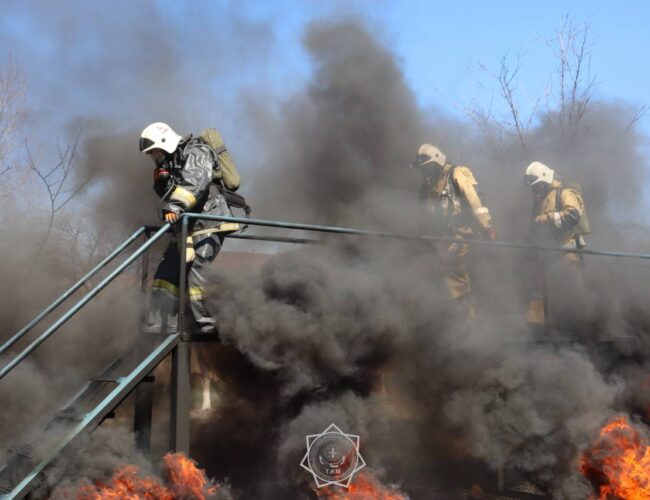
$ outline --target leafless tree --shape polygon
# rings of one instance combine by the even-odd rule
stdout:
[[[500,95],[507,105],[511,120],[506,122],[496,122],[499,128],[508,133],[516,135],[523,148],[526,148],[525,138],[537,112],[540,105],[547,96],[546,92],[534,101],[528,112],[524,115],[517,97],[517,77],[522,66],[522,54],[518,53],[516,57],[513,65],[510,64],[508,54],[504,55],[500,62],[500,69],[495,73],[482,64],[480,65],[483,70],[498,82]]]
[[[591,73],[591,45],[589,37],[589,25],[585,23],[577,24],[568,15],[563,18],[562,23],[553,36],[544,40],[545,45],[550,48],[557,62],[557,66],[551,78],[552,84],[546,87],[536,98],[532,99],[519,90],[518,78],[523,65],[523,55],[519,53],[515,55],[514,59],[507,54],[503,56],[497,70],[489,69],[485,64],[480,64],[480,68],[497,84],[498,89],[494,94],[499,96],[505,106],[507,116],[498,116],[492,111],[492,102],[489,107],[475,105],[465,113],[485,130],[490,130],[490,139],[494,141],[495,135],[491,130],[498,130],[501,137],[506,134],[516,136],[522,147],[526,149],[526,138],[538,112],[543,109],[558,110],[562,131],[571,133],[578,125],[586,112],[593,97],[598,78]],[[483,89],[488,87],[478,82]]]
[[[646,104],[644,104],[637,108],[636,112],[632,117],[628,125],[627,130],[631,130],[640,119],[647,114],[650,109],[650,107]]]
[[[6,163],[7,156],[17,143],[16,133],[25,116],[25,109],[26,85],[21,73],[11,54],[7,58],[5,62],[0,65],[0,175],[7,173],[11,166]]]
[[[68,272],[75,281],[85,274],[112,250],[118,241],[123,240],[126,236],[124,227],[112,224],[108,218],[99,217],[96,213],[86,217],[80,217],[79,212],[75,210],[74,214],[66,213],[57,223],[54,239],[57,247],[63,249],[68,257]]]
[[[58,157],[53,166],[46,168],[38,165],[34,159],[28,145],[26,144],[27,164],[41,182],[48,196],[47,201],[49,212],[46,233],[36,255],[39,255],[51,234],[56,214],[72,201],[90,182],[91,178],[80,180],[75,177],[76,154],[81,136],[81,128],[75,135],[71,143],[64,148],[57,144]]]
[[[576,23],[566,14],[560,27],[552,37],[546,40],[546,45],[550,48],[557,60],[556,78],[558,86],[557,96],[562,124],[572,131],[577,126],[587,110],[592,99],[597,82],[597,77],[591,73],[591,43],[589,39],[589,26],[586,22]]]

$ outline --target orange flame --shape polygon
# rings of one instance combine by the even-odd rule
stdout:
[[[190,498],[200,500],[205,500],[207,496],[215,494],[219,486],[213,486],[206,476],[203,470],[198,469],[194,461],[180,453],[167,453],[163,459],[166,481],[166,485],[158,478],[142,475],[139,467],[132,465],[121,466],[107,483],[97,483],[90,485],[80,486],[75,497],[79,500],[110,500],[114,499],[137,500],[143,499],[150,500],[175,500],[181,498]]]
[[[204,499],[206,495],[215,494],[219,486],[215,485],[211,486],[205,472],[197,467],[195,462],[181,453],[169,453],[164,456],[163,461],[165,466],[167,478],[173,489],[175,497],[200,499]]]
[[[383,486],[373,475],[367,472],[361,472],[354,477],[348,489],[338,487],[328,486],[315,490],[317,497],[329,500],[407,500],[406,496],[391,488]]]
[[[626,417],[618,417],[603,427],[598,438],[592,448],[585,453],[582,458],[581,471],[598,488],[599,500],[619,499],[624,500],[650,500],[650,444],[647,438],[631,425]]]

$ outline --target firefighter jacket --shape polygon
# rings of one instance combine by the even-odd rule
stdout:
[[[443,169],[442,175],[436,180],[424,184],[421,193],[421,198],[426,204],[428,211],[433,214],[434,229],[440,236],[473,238],[476,230],[485,237],[493,237],[494,230],[491,216],[481,197],[477,182],[470,168],[463,166],[458,166],[447,164]]]
[[[214,159],[209,147],[200,140],[189,136],[180,143],[178,148],[163,167],[166,175],[159,175],[159,168],[154,175],[154,189],[161,198],[161,211],[181,214],[185,212],[191,212],[224,216],[233,216],[218,186],[213,180],[213,171]],[[228,231],[234,231],[240,229],[237,224],[195,219],[190,221],[190,234]]]
[[[576,246],[576,240],[579,236],[577,226],[585,210],[583,198],[578,190],[564,186],[556,180],[543,198],[536,197],[533,209],[533,229],[538,243],[545,243],[550,242],[556,245],[573,248]]]

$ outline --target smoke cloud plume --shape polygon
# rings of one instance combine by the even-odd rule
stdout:
[[[363,456],[379,478],[415,498],[434,498],[469,490],[473,484],[492,484],[498,468],[514,483],[526,479],[559,499],[585,498],[591,489],[575,463],[608,417],[620,412],[647,419],[648,318],[645,308],[643,271],[640,262],[587,258],[585,293],[575,297],[570,286],[553,296],[553,322],[550,339],[530,334],[523,319],[532,256],[520,251],[475,249],[470,257],[478,319],[470,323],[459,317],[444,285],[434,244],[371,238],[328,237],[323,245],[276,253],[258,273],[215,266],[209,291],[225,346],[197,346],[221,378],[218,409],[194,427],[192,455],[217,480],[230,479],[234,498],[311,498],[311,477],[299,468],[307,434],[319,433],[333,422],[345,431],[361,435]],[[403,76],[401,63],[382,35],[357,18],[312,23],[302,39],[313,68],[308,81],[288,95],[277,95],[275,89],[246,88],[238,94],[220,81],[232,81],[242,59],[261,64],[274,49],[271,27],[239,18],[234,7],[225,11],[233,26],[215,40],[200,30],[187,30],[183,45],[158,35],[173,27],[168,18],[152,15],[144,25],[122,20],[122,38],[107,45],[117,51],[130,47],[125,60],[115,61],[111,77],[102,77],[108,64],[71,66],[81,87],[92,89],[87,101],[112,100],[120,104],[114,114],[126,118],[118,124],[104,109],[90,109],[79,158],[79,179],[95,179],[83,198],[95,220],[129,229],[155,220],[156,199],[148,192],[150,169],[135,147],[139,130],[150,121],[164,119],[185,133],[213,125],[233,133],[233,154],[244,175],[244,191],[260,217],[427,233],[416,199],[421,179],[407,168],[421,142],[437,144],[452,161],[469,165],[475,172],[502,238],[521,241],[526,234],[532,200],[522,181],[524,166],[536,159],[552,165],[563,178],[581,183],[593,228],[592,248],[637,249],[646,240],[629,222],[643,214],[642,178],[648,163],[641,151],[646,139],[634,127],[634,111],[620,102],[593,101],[575,130],[564,129],[559,111],[542,112],[522,147],[517,137],[504,136],[496,148],[486,133],[434,109],[421,109]],[[135,323],[140,296],[119,296],[103,299],[111,307],[81,320],[67,349],[46,351],[66,357],[103,350],[85,334],[99,322],[110,332],[111,310],[130,311]],[[89,28],[54,20],[44,31],[70,29],[70,39],[84,38],[86,28],[102,34],[114,26],[97,18]],[[44,368],[30,366],[6,393],[12,399],[19,388],[32,391]],[[234,35],[247,40],[232,54],[221,48]],[[113,353],[128,342],[122,323],[116,329]],[[88,478],[110,467],[102,460],[87,466]],[[49,268],[47,278],[63,276],[66,266]],[[12,415],[3,414],[2,432],[7,434]],[[133,7],[141,16],[150,13],[145,3]],[[23,302],[11,300],[2,318]],[[50,254],[63,253],[61,247],[50,244]],[[25,261],[11,266],[24,271]]]
[[[272,473],[288,479],[278,487],[278,496],[307,481],[294,473],[304,449],[303,437],[335,422],[361,433],[370,461],[388,482],[422,485],[439,494],[480,481],[489,470],[504,468],[513,481],[528,479],[559,498],[584,498],[590,487],[579,475],[576,459],[604,421],[618,411],[638,412],[630,398],[635,382],[647,372],[644,362],[646,317],[639,309],[638,281],[629,276],[629,263],[588,260],[587,279],[598,286],[597,292],[578,297],[558,290],[554,298],[553,338],[541,339],[530,334],[522,320],[526,299],[521,290],[531,258],[516,252],[475,251],[476,296],[484,316],[468,325],[457,316],[441,283],[440,265],[431,246],[384,240],[330,241],[326,247],[285,253],[270,259],[259,275],[250,276],[221,270],[215,278],[216,306],[221,334],[258,369],[268,374],[267,388],[276,397],[247,402],[257,407],[269,406],[251,420],[267,417],[266,431],[279,451],[269,458],[279,466]],[[394,56],[379,37],[370,35],[361,22],[351,21],[313,24],[304,39],[313,61],[315,71],[304,92],[275,112],[253,99],[251,103],[264,143],[272,146],[265,192],[256,194],[269,212],[288,218],[294,214],[327,223],[414,230],[415,196],[419,180],[405,167],[424,138],[452,154],[460,152],[476,172],[496,221],[497,231],[521,241],[530,218],[531,194],[523,186],[522,171],[533,158],[552,164],[565,179],[580,181],[595,226],[593,246],[627,248],[642,241],[617,223],[620,213],[641,210],[642,192],[635,181],[648,168],[639,148],[644,139],[630,128],[631,110],[618,103],[595,102],[573,133],[560,130],[561,117],[551,111],[541,116],[524,149],[515,139],[505,140],[495,157],[479,134],[430,110],[418,109]],[[221,426],[204,425],[196,442],[197,453],[209,461],[210,453],[201,443],[219,440]],[[245,494],[275,491],[267,468]],[[479,144],[473,150],[453,140],[465,131]],[[257,433],[248,445],[258,453],[261,436]],[[229,405],[225,402],[217,418],[228,420]],[[268,466],[269,450],[265,441],[263,455]],[[627,326],[636,317],[634,331]]]

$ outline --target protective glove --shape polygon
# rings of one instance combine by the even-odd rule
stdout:
[[[170,223],[174,223],[179,219],[179,215],[175,212],[171,211],[165,211],[163,217],[164,217],[164,221]]]
[[[548,212],[543,214],[538,216],[534,218],[534,222],[541,225],[546,224],[550,221]]]

